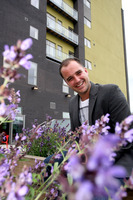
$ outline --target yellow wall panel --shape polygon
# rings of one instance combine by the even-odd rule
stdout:
[[[71,7],[73,8],[73,0],[62,0]]]
[[[96,1],[91,1],[91,29],[89,28],[85,25],[84,27],[85,37],[89,39],[91,42],[91,50],[87,47],[85,47],[85,58],[90,61],[92,62],[92,70],[89,70],[89,74],[90,78],[93,82],[98,82],[104,84],[109,83],[113,83],[119,85],[119,86],[126,96],[126,89],[127,91],[126,84],[125,64],[124,57],[124,51],[123,36],[122,27],[121,4],[121,0],[98,0]]]
[[[59,13],[51,7],[49,6],[47,6],[47,13],[48,13],[55,17],[56,19],[56,23],[58,19],[59,20],[62,21],[62,26],[64,26],[66,28],[71,27],[73,30],[74,28],[73,22],[68,19],[64,16]]]
[[[69,53],[69,51],[73,52],[74,54],[74,47],[60,39],[49,33],[46,34],[46,39],[56,44],[56,49],[58,45],[62,47],[62,51],[67,54]]]

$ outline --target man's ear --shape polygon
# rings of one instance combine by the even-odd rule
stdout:
[[[85,67],[84,69],[87,74],[88,74],[88,71]]]

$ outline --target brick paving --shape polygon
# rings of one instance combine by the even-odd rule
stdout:
[[[22,158],[22,159],[18,161],[17,166],[15,168],[15,175],[17,175],[21,173],[22,171],[23,166],[26,165],[28,167],[32,166],[31,167],[35,164],[35,159],[29,158]]]
[[[31,167],[35,164],[35,159],[42,161],[46,158],[35,156],[30,156],[28,155],[26,156],[20,160],[19,159],[18,164],[15,169],[15,175],[19,175],[21,172],[24,165],[26,165],[28,167],[32,166]],[[44,200],[44,197],[46,196],[42,195],[38,200]]]

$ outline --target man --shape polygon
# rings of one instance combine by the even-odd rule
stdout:
[[[109,113],[110,115],[110,120],[109,124],[110,128],[110,132],[114,132],[116,122],[120,122],[130,115],[130,111],[126,99],[121,91],[117,85],[111,84],[104,85],[96,84],[90,82],[87,69],[83,67],[79,60],[76,58],[68,58],[61,63],[59,71],[61,76],[65,80],[69,87],[78,93],[78,94],[71,99],[69,107],[71,126],[71,130],[73,131],[80,126],[83,122],[88,121],[89,125],[95,124],[95,120],[100,119],[102,115]],[[133,164],[133,152],[132,145],[130,144],[127,146],[122,148],[118,154],[116,160],[116,164],[124,166],[130,176]]]

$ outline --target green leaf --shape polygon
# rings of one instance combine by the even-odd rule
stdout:
[[[32,173],[32,177],[33,183],[38,183],[38,180],[41,180],[41,175],[40,174]]]
[[[58,169],[58,162],[55,162],[54,165],[54,171],[55,173]]]
[[[73,183],[73,178],[72,177],[68,172],[67,177],[69,185],[72,185]]]

